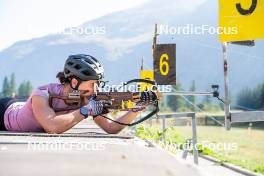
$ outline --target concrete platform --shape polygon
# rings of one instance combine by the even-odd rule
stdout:
[[[0,176],[27,175],[27,176],[68,175],[81,175],[104,176],[136,176],[140,175],[144,176],[148,175],[155,176],[198,176],[202,175],[209,176],[241,176],[241,174],[201,158],[199,158],[199,166],[193,165],[193,157],[189,155],[186,161],[182,159],[180,151],[177,155],[170,154],[156,145],[146,142],[131,135],[125,130],[119,134],[107,134],[99,128],[90,120],[86,120],[76,126],[72,129],[62,134],[30,133],[0,132]]]
[[[194,166],[174,157],[163,151],[151,146],[147,143],[130,135],[123,133],[117,135],[107,134],[98,128],[93,124],[86,121],[78,125],[74,128],[63,134],[59,135],[52,135],[41,133],[24,133],[0,132],[0,175],[26,175],[30,176],[51,175],[67,175],[118,176],[130,176],[140,175],[165,176],[184,175],[188,176],[195,175],[201,175],[199,169]]]

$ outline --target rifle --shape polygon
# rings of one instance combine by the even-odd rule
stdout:
[[[95,99],[100,100],[103,102],[103,106],[107,109],[111,111],[139,111],[145,109],[145,107],[150,105],[154,107],[154,109],[148,114],[144,117],[130,124],[124,124],[104,116],[103,117],[122,125],[132,126],[142,122],[148,119],[154,115],[159,111],[158,105],[158,101],[157,97],[154,99],[150,99],[144,102],[141,98],[141,93],[143,92],[132,92],[128,91],[124,92],[110,91],[108,92],[99,92],[94,95],[93,95]],[[55,112],[63,111],[74,110],[78,109],[85,105],[86,101],[92,97],[85,96],[84,97],[80,91],[77,91],[70,93],[67,95],[54,95],[50,94],[49,97],[49,105],[53,108]],[[54,99],[61,99],[65,101],[63,102],[67,102],[68,107],[64,108],[58,108],[52,107],[52,103]],[[137,83],[142,82],[154,85],[156,85],[157,84],[153,81],[148,80],[144,79],[133,79],[123,84],[123,86],[133,83]]]

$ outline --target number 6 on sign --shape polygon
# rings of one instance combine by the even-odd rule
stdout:
[[[160,73],[165,76],[168,74],[169,70],[169,66],[168,62],[169,58],[168,54],[165,53],[161,55],[160,60],[160,65],[159,63],[160,67]],[[165,70],[164,68],[165,66]]]
[[[160,85],[175,85],[176,83],[176,44],[157,44],[154,51],[154,80]]]

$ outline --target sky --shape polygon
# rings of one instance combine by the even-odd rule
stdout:
[[[77,26],[85,22],[102,16],[113,12],[135,7],[149,0],[0,0],[0,51],[8,47],[17,41],[30,39],[43,36],[49,34],[59,32],[68,27]]]

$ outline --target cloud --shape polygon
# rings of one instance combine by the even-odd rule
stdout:
[[[14,46],[16,47],[12,48],[15,52],[14,53],[16,58],[23,58],[24,56],[33,52],[35,48],[30,44],[21,44],[23,45]]]

